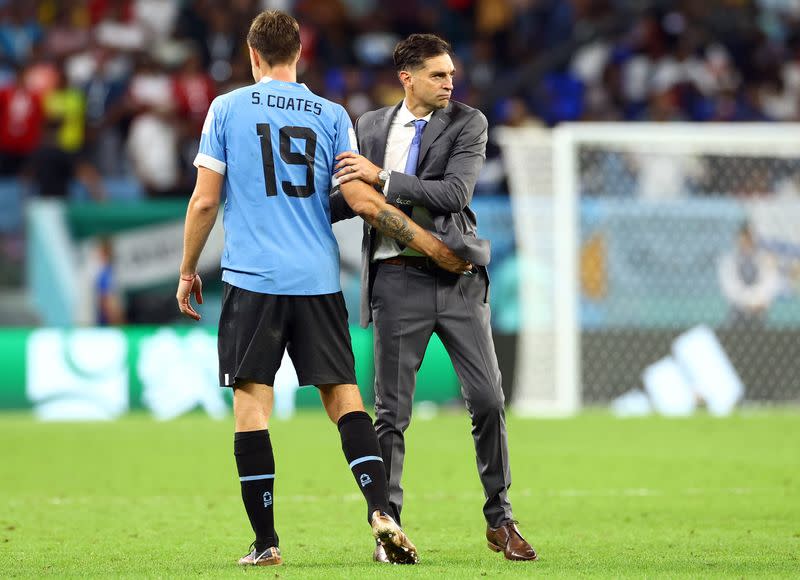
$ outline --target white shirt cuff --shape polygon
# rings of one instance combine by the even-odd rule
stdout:
[[[385,197],[388,193],[391,179],[392,171],[389,171],[389,176],[383,186],[382,191]]]
[[[203,166],[224,176],[226,172],[226,164],[223,162],[203,153],[198,153],[193,163],[195,167]]]

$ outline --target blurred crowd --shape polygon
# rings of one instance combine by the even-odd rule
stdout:
[[[664,2],[664,8],[646,11],[619,35],[587,44],[573,55],[567,73],[568,81],[580,85],[577,108],[582,109],[576,119],[594,120],[703,121],[797,121],[800,115],[800,4],[797,0],[714,0],[707,2]]]
[[[149,197],[186,196],[193,185],[192,162],[205,113],[215,95],[251,82],[244,38],[251,19],[262,8],[278,8],[291,12],[301,23],[304,52],[298,74],[313,91],[345,105],[353,119],[369,109],[397,102],[402,94],[390,61],[394,44],[410,32],[434,31],[449,39],[455,49],[457,71],[455,98],[482,108],[493,125],[548,125],[577,120],[791,121],[800,118],[800,0],[725,0],[654,2],[624,0],[407,0],[387,3],[373,0],[0,0],[0,176],[23,176],[43,195],[64,196],[72,183],[78,180],[93,197],[102,199],[107,178],[133,177]]]

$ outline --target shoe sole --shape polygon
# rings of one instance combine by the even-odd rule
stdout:
[[[240,566],[276,566],[283,564],[282,558],[274,559],[276,558],[270,558],[266,559],[262,559],[255,563],[251,561],[244,561],[246,562],[239,561],[238,564]]]
[[[283,561],[281,557],[274,558],[262,559],[252,565],[259,566],[275,566],[282,565]]]
[[[373,526],[373,535],[383,546],[390,563],[395,564],[417,564],[419,560],[418,554],[416,548],[398,526],[389,521],[382,521]]]

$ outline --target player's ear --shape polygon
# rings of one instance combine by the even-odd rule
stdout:
[[[254,68],[259,68],[260,61],[258,53],[252,46],[248,45],[248,48],[251,65]]]
[[[252,47],[248,45],[249,56],[250,60],[251,67],[251,71],[254,81],[257,82],[260,80],[260,56],[258,52]]]
[[[298,49],[297,54],[295,58],[294,62],[295,66],[299,61],[300,57],[302,53],[302,44],[301,44]]]
[[[412,75],[408,71],[402,70],[398,73],[398,77],[401,83],[404,88],[410,87],[412,83]]]

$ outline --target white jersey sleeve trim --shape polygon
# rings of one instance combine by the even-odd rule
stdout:
[[[226,163],[214,158],[209,155],[202,153],[198,153],[193,163],[196,168],[202,166],[212,170],[224,176],[226,172]]]

